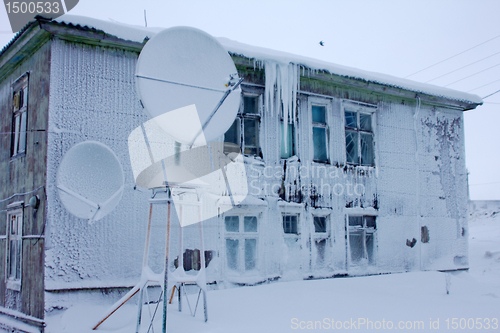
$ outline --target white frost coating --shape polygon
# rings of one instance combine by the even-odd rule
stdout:
[[[303,95],[299,97],[304,106],[298,110],[296,156],[287,160],[280,159],[279,111],[263,113],[260,135],[263,157],[244,156],[241,170],[230,163],[227,171],[234,197],[238,199],[247,194],[238,192],[248,188],[252,197],[231,213],[221,214],[221,206],[231,206],[222,174],[215,175],[217,180],[204,197],[203,215],[215,217],[204,223],[206,249],[217,253],[207,268],[208,280],[255,283],[286,276],[291,272],[297,272],[295,278],[326,277],[338,274],[360,275],[417,270],[465,268],[467,253],[467,238],[462,236],[462,228],[467,228],[463,210],[466,203],[462,113],[444,108],[434,109],[425,103],[421,105],[415,131],[414,104],[396,104],[382,96],[374,115],[374,138],[377,148],[376,168],[345,166],[345,150],[342,101],[334,97],[328,99]],[[100,223],[92,226],[69,215],[61,205],[54,188],[48,187],[45,285],[55,288],[122,285],[127,281],[133,286],[139,279],[150,194],[134,189],[134,170],[128,152],[127,135],[147,121],[134,90],[136,53],[66,42],[57,39],[52,42],[51,90],[49,110],[49,128],[61,128],[65,131],[48,133],[47,182],[53,185],[57,167],[64,153],[75,144],[86,139],[102,142],[115,151],[124,169],[126,184],[123,199],[115,210]],[[227,266],[226,239],[233,236],[225,232],[224,217],[231,214],[258,216],[256,269],[246,272],[243,266],[232,277]],[[376,245],[377,256],[375,265],[366,268],[350,266],[346,229],[347,214],[377,215]],[[321,164],[311,161],[311,130],[308,107],[312,103],[323,103],[329,106],[329,121],[331,164]],[[329,213],[331,232],[324,257],[315,239],[313,215]],[[152,235],[150,264],[154,272],[161,272],[164,259],[164,228]],[[282,213],[298,215],[300,235],[283,235]],[[414,221],[419,208],[430,235],[430,243],[420,244],[420,225]],[[153,215],[153,225],[165,227],[166,208],[156,204]],[[187,226],[185,230],[185,249],[196,249],[199,243],[198,233],[190,237],[187,232],[198,226]],[[179,254],[178,237],[172,236],[172,260]],[[415,179],[415,164],[416,148],[419,156],[419,183]],[[353,184],[365,187],[362,194],[353,193]],[[142,148],[141,164],[152,160]],[[350,91],[350,99],[363,100],[363,95]],[[406,246],[406,241],[415,238],[418,242],[414,248]],[[279,67],[274,64],[275,78],[270,84],[275,88]],[[175,153],[174,144],[165,147],[170,155]],[[173,233],[181,229],[174,216]],[[276,92],[268,102],[275,104],[278,97]],[[244,245],[240,237],[241,254],[244,259]],[[243,181],[243,170],[248,175],[248,181]],[[292,203],[277,205],[282,199]],[[158,145],[163,140],[159,130]],[[265,72],[274,70],[270,64]],[[307,68],[305,74],[315,72]],[[282,62],[268,60],[269,64]],[[162,155],[153,153],[153,159]]]
[[[8,316],[3,314],[0,314],[0,330],[4,332],[13,332],[36,333],[40,333],[40,330],[36,327],[26,324],[20,320],[25,318],[18,319],[18,318],[14,319],[12,316]],[[4,330],[1,328],[5,327],[9,328],[9,331]],[[5,310],[1,310],[3,311],[7,310],[6,308]],[[13,330],[10,329],[15,329]]]
[[[288,53],[245,44],[225,38],[219,36],[218,41],[231,53],[238,54],[261,61],[269,60],[286,64],[291,63],[298,64],[313,70],[313,73],[319,70],[324,70],[330,73],[351,78],[377,83],[420,93],[443,97],[455,100],[481,104],[482,100],[479,96],[429,84],[421,83],[388,75],[357,69]],[[143,42],[145,37],[151,37],[161,29],[155,28],[147,28],[119,23],[103,21],[86,17],[70,15],[64,15],[54,20],[63,23],[90,27],[104,31],[123,39],[139,42]]]

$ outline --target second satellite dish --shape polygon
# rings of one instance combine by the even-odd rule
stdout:
[[[124,186],[124,176],[121,164],[112,150],[105,145],[101,143],[93,141],[87,141],[75,145],[65,154],[59,166],[57,174],[56,185],[60,199],[66,209],[72,214],[83,219],[87,219],[92,222],[100,219],[111,212],[118,204],[122,197]]]
[[[229,93],[216,113],[212,113],[223,97],[237,80],[237,71],[233,61],[227,52],[218,41],[208,34],[200,30],[189,27],[176,27],[161,31],[152,38],[144,47],[138,59],[136,70],[136,84],[140,98],[149,117],[156,120],[161,129],[178,142],[188,144],[203,145],[207,142],[223,135],[232,124],[238,111],[240,102],[240,89],[237,85],[233,93]]]

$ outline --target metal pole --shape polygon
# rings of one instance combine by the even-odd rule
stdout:
[[[224,102],[231,92],[235,90],[242,82],[244,78],[240,78],[235,84],[235,85],[225,91],[224,94],[211,113],[208,118],[199,130],[192,140],[188,145],[190,150],[196,140],[209,124],[215,114]]]
[[[139,301],[138,320],[137,318],[138,324],[136,328],[138,332],[141,319],[142,305],[143,294],[142,296],[143,285],[141,284],[142,280],[136,284],[133,289],[126,294],[119,302],[115,303],[102,319],[92,328],[95,330],[122,306],[128,301],[135,295],[140,291]],[[143,268],[147,266],[148,262],[150,237],[151,224],[153,204],[150,202],[150,207],[148,223],[144,254],[143,261]],[[142,271],[141,274],[142,277]]]
[[[170,198],[171,200],[171,194],[169,189],[169,198],[167,212],[167,219],[166,242],[166,247],[165,266],[164,277],[163,296],[164,294],[163,301],[163,314],[162,333],[167,333],[167,303],[165,295],[167,295],[168,283],[168,271],[169,249],[169,241],[170,227],[171,203]]]
[[[154,204],[150,203],[149,217],[148,222],[146,240],[144,252],[143,263],[143,268],[147,266],[148,265],[149,249],[150,237],[151,225],[152,215],[153,205]]]
[[[140,288],[140,281],[138,284],[125,295],[107,311],[103,318],[91,329],[95,330],[105,321],[121,307],[135,295],[139,292]]]
[[[203,297],[204,315],[205,323],[208,319],[207,299],[206,290],[205,292],[206,286],[206,268],[204,244],[203,225],[202,215],[201,208],[202,210],[200,198],[198,196],[198,200],[200,204],[198,207],[199,230],[200,234],[200,269],[199,274],[203,274],[204,279],[203,283],[205,284],[202,289],[203,293]],[[225,168],[223,166],[222,170]],[[199,294],[198,297],[199,300]]]
[[[153,205],[151,202],[150,205],[149,216],[148,221],[147,232],[144,251],[143,262],[141,276],[144,274],[144,268],[148,265],[149,249],[150,237],[151,225]],[[136,329],[136,333],[139,333],[142,317],[142,312],[144,292],[144,288],[147,288],[147,280],[139,291],[138,310]]]
[[[142,314],[143,302],[144,292],[144,288],[147,288],[147,280],[145,284],[141,286],[139,293],[138,308],[138,312],[136,324],[136,333],[139,333],[140,326],[141,324]]]
[[[182,306],[181,297],[181,293],[182,283],[179,283],[178,290],[178,311],[181,312],[182,312]]]

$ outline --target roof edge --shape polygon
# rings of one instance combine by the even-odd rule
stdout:
[[[474,109],[478,106],[484,103],[476,103],[471,101],[454,99],[443,96],[438,96],[419,91],[416,91],[405,88],[390,85],[351,76],[332,73],[327,70],[314,70],[314,73],[308,73],[307,78],[330,83],[338,87],[351,88],[371,92],[382,95],[389,95],[394,97],[412,100],[419,99],[423,102],[429,104],[456,109],[462,111],[466,111]],[[236,64],[243,67],[254,68],[252,61],[261,61],[261,60],[230,52]],[[311,69],[311,68],[301,64],[296,64],[305,68]],[[324,93],[319,93],[326,96],[331,96]],[[317,93],[319,92],[309,91],[312,93]]]
[[[471,95],[472,100],[460,99],[460,91],[420,83],[415,81],[401,79],[378,73],[373,73],[339,65],[317,61],[317,69],[306,63],[310,61],[316,60],[305,58],[302,64],[300,60],[304,57],[297,56],[297,61],[292,60],[293,55],[277,51],[282,56],[290,57],[290,63],[312,70],[308,77],[322,81],[359,89],[368,90],[384,95],[390,95],[412,99],[420,98],[427,102],[459,109],[463,111],[474,109],[483,103],[479,96]],[[20,55],[16,55],[38,32],[33,33],[37,26],[46,33],[71,42],[77,42],[106,47],[114,47],[139,53],[149,38],[148,34],[156,34],[155,30],[148,31],[132,26],[127,26],[127,29],[137,29],[139,33],[134,35],[134,40],[128,40],[122,37],[118,37],[96,27],[101,21],[93,19],[95,26],[81,25],[70,20],[54,20],[37,16],[35,21],[29,23],[0,51],[0,79],[10,70],[4,68],[6,61],[1,59],[7,55],[7,59],[17,61],[25,54],[26,50]],[[254,63],[266,61],[265,51],[271,52],[274,51],[256,47],[254,51],[245,49],[251,46],[228,40],[236,44],[224,45],[235,61],[239,58],[248,60]],[[454,93],[449,96],[445,93],[432,94],[432,88]],[[327,68],[328,64],[338,67],[338,71],[333,72]],[[244,54],[244,50],[258,55],[262,52],[262,57]],[[45,42],[46,37],[37,39]],[[419,90],[420,86],[429,88]],[[143,40],[139,42],[141,36],[145,36]],[[412,83],[417,89],[411,89]],[[78,17],[71,17],[76,22]],[[108,22],[102,21],[104,27]],[[380,76],[381,80],[375,80]],[[23,43],[16,47],[19,42]],[[219,38],[226,41],[226,38]],[[11,67],[16,65],[11,63]]]

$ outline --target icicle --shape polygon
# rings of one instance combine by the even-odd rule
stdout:
[[[289,68],[288,64],[279,64],[279,79],[277,83],[278,89],[280,91],[281,103],[283,110],[283,116],[285,127],[286,129],[286,124],[288,124],[289,112],[290,99],[289,92],[289,73],[288,68]]]
[[[300,87],[299,84],[299,76],[300,70],[298,66],[299,65],[290,64],[292,67],[292,117],[294,125],[296,123],[297,105],[297,94]]]
[[[297,95],[299,87],[299,76],[300,70],[299,65],[291,64],[276,63],[271,61],[265,61],[264,65],[265,73],[265,107],[272,117],[276,108],[279,116],[279,111],[282,110],[283,122],[283,133],[282,133],[285,143],[287,142],[288,134],[288,126],[289,122],[296,123]],[[285,144],[285,151],[286,153],[289,145]],[[305,67],[302,68],[304,74]]]
[[[279,79],[277,83],[278,90],[280,91],[280,99],[278,99],[282,107],[283,123],[283,132],[282,134],[284,139],[285,145],[285,152],[287,152],[287,146],[286,141],[288,133],[288,125],[290,102],[290,98],[289,94],[290,90],[289,81],[289,65],[279,64]]]
[[[274,92],[276,81],[276,64],[273,62],[265,61],[264,65],[265,71],[265,101],[266,111],[273,115],[274,113],[274,107],[272,103],[274,103],[275,96]]]

